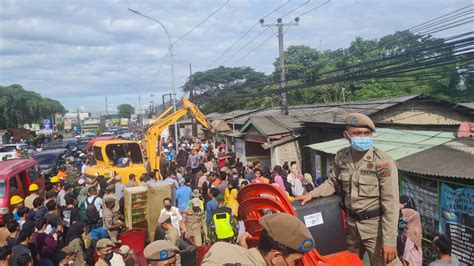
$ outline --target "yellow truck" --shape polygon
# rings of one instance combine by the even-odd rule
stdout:
[[[125,185],[129,180],[129,175],[133,173],[137,176],[136,182],[142,174],[147,172],[140,143],[135,141],[119,140],[109,140],[107,141],[98,141],[92,145],[93,154],[97,162],[97,164],[87,168],[86,173],[87,176],[103,175],[108,178],[115,172],[122,177],[122,181]],[[150,170],[155,172],[158,179],[161,179],[160,170],[161,155],[160,134],[167,128],[187,114],[193,117],[206,128],[210,130],[211,126],[202,112],[191,102],[185,98],[182,98],[182,107],[172,114],[173,107],[169,108],[149,125],[145,133],[145,153],[148,159]]]
[[[140,143],[135,141],[121,140],[107,140],[103,141],[98,141],[93,144],[92,149],[93,155],[96,161],[96,164],[86,169],[86,175],[92,177],[97,175],[102,175],[108,178],[112,176],[114,172],[122,177],[124,184],[129,181],[129,175],[133,173],[138,177],[147,172],[144,163],[145,162],[142,153]]]

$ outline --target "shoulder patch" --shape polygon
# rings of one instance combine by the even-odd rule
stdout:
[[[391,171],[389,165],[389,163],[380,163],[382,164],[377,164],[376,167],[377,171],[377,175],[380,177],[387,177],[391,175]]]

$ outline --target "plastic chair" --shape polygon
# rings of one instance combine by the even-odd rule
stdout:
[[[285,212],[294,215],[296,215],[294,208],[288,200],[286,194],[278,188],[272,185],[268,184],[252,184],[247,186],[240,190],[238,194],[237,199],[240,203],[247,199],[254,198],[269,198],[274,200],[280,204],[283,209],[284,207]]]

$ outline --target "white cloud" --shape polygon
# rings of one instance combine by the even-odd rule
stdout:
[[[149,104],[151,93],[155,94],[154,101],[161,100],[161,94],[171,91],[169,59],[163,57],[168,50],[168,40],[164,31],[157,23],[130,12],[126,8],[132,8],[160,20],[169,31],[173,40],[186,33],[209,14],[223,4],[226,0],[171,0],[167,1],[105,0],[101,1],[85,0],[62,1],[58,0],[2,0],[0,6],[0,84],[5,85],[15,83],[22,84],[25,88],[59,100],[70,110],[80,106],[95,112],[105,111],[104,95],[108,95],[110,104],[117,105],[138,97],[130,86],[137,87],[142,96],[142,108]],[[304,44],[317,48],[332,49],[347,47],[356,36],[367,38],[377,38],[415,25],[472,3],[468,0],[443,1],[409,0],[389,1],[361,0],[334,1],[301,18],[299,27],[292,27],[286,32],[285,45]],[[182,40],[175,44],[175,63],[177,88],[183,85],[189,75],[189,62],[193,67],[193,72],[202,71],[265,14],[285,2],[274,0],[232,0],[218,13]],[[259,71],[270,73],[273,69],[272,63],[278,55],[277,37],[271,39],[238,64],[252,67]],[[269,23],[307,0],[295,0],[265,20]],[[242,41],[222,59],[228,57],[263,30],[258,24]],[[225,64],[230,65],[273,33],[269,30],[247,48]],[[287,21],[322,2],[314,0],[309,4],[283,19]],[[437,36],[447,36],[453,33],[448,31]],[[164,61],[161,72],[156,76],[158,70]],[[466,25],[463,29],[472,29],[472,25]],[[225,60],[219,60],[218,65]]]

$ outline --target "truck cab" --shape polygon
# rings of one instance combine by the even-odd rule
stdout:
[[[96,161],[96,165],[91,166],[86,169],[86,175],[90,177],[94,177],[98,174],[109,178],[113,175],[114,171],[120,176],[122,177],[122,183],[124,184],[128,183],[130,174],[135,174],[137,179],[143,174],[147,172],[144,164],[144,160],[139,142],[122,140],[109,140],[105,141],[98,141],[93,144],[92,149],[93,155]]]

